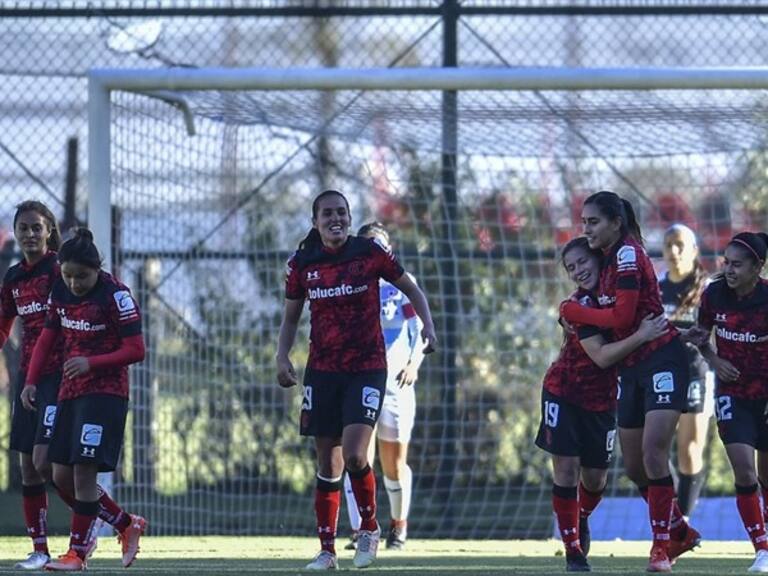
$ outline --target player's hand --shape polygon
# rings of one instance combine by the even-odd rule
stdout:
[[[405,368],[399,372],[396,378],[397,383],[400,388],[413,385],[416,381],[418,376],[418,368],[413,364],[409,361]]]
[[[666,318],[662,313],[654,317],[653,314],[648,314],[641,322],[637,331],[643,342],[649,342],[665,334],[669,331],[669,325]]]
[[[285,388],[289,388],[298,384],[298,378],[295,370],[290,360],[286,358],[287,359],[278,359],[277,364],[277,379],[280,386]]]
[[[737,380],[740,376],[740,371],[727,360],[718,357],[714,362],[714,366],[712,366],[719,378],[724,381],[731,382]]]
[[[425,343],[425,346],[423,350],[423,354],[430,354],[436,351],[438,342],[433,326],[428,327],[424,326],[421,331],[421,335],[422,339]]]
[[[90,364],[87,358],[82,356],[78,356],[66,360],[63,365],[63,373],[66,378],[74,378],[90,372]]]
[[[32,411],[36,410],[35,402],[36,398],[36,386],[26,385],[23,388],[20,396],[23,407],[27,410]]]
[[[561,316],[558,320],[559,323],[563,329],[567,334],[575,334],[576,331],[573,325],[568,322],[562,317]]]
[[[696,325],[686,330],[681,330],[681,339],[696,346],[702,346],[709,341],[710,335],[708,331],[697,325]]]

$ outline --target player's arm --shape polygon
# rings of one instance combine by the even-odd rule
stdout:
[[[634,320],[636,310],[639,299],[639,287],[621,287],[621,281],[616,292],[616,301],[614,306],[610,308],[600,309],[586,307],[572,301],[566,301],[561,304],[560,315],[569,323],[597,326],[602,328],[625,329],[631,326]]]
[[[59,335],[60,327],[46,325],[41,332],[36,341],[27,371],[25,383],[21,393],[21,402],[25,409],[30,410],[36,410],[35,406],[36,386],[48,357],[54,346]]]
[[[294,368],[290,360],[289,355],[294,343],[304,305],[304,299],[290,299],[286,298],[283,317],[280,328],[278,338],[278,345],[276,357],[277,367],[277,376],[279,385],[287,388],[298,384],[298,379]]]
[[[622,360],[643,344],[661,336],[669,330],[668,323],[665,316],[661,314],[655,317],[649,315],[644,318],[636,331],[628,337],[616,342],[606,342],[600,333],[579,340],[580,344],[589,357],[601,368],[606,368]]]
[[[400,387],[409,386],[414,384],[418,377],[418,371],[425,356],[423,348],[421,344],[421,331],[424,325],[416,314],[410,301],[405,296],[405,301],[403,305],[403,313],[406,320],[409,341],[410,353],[406,366],[400,372],[396,378]]]
[[[15,317],[0,316],[0,348],[2,348],[8,339],[12,329]]]
[[[437,338],[435,333],[435,329],[426,297],[419,287],[408,275],[404,273],[395,281],[391,283],[402,292],[410,301],[416,313],[423,323],[423,327],[420,334],[427,345],[422,349],[425,354],[433,352],[436,348],[437,344]]]

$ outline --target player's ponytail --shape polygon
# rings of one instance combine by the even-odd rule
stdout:
[[[16,210],[13,221],[14,230],[18,219],[24,213],[29,212],[33,212],[39,215],[46,221],[50,234],[47,240],[47,247],[49,250],[58,251],[61,244],[61,237],[56,218],[48,207],[44,203],[33,200],[29,200],[20,203],[16,206]]]
[[[71,238],[64,242],[59,251],[58,258],[60,263],[71,262],[78,263],[97,270],[101,268],[102,261],[98,251],[93,241],[93,234],[89,229],[82,227],[73,229]]]
[[[625,217],[624,222],[626,229],[625,231],[631,235],[636,241],[642,245],[644,245],[644,239],[632,205],[628,200],[621,198],[622,205]]]
[[[333,195],[335,195],[343,199],[346,205],[348,214],[349,212],[349,204],[347,199],[340,191],[333,189],[327,189],[319,194],[313,201],[312,208],[312,219],[314,223],[317,218],[319,210],[319,202],[324,198]],[[305,250],[313,247],[322,245],[322,239],[316,227],[313,227],[299,244],[299,250]]]

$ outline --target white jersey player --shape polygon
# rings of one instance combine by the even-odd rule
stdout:
[[[381,324],[387,353],[387,382],[385,396],[376,432],[385,487],[389,498],[391,522],[386,542],[387,549],[402,549],[407,538],[407,522],[412,490],[412,472],[407,463],[407,453],[415,418],[415,392],[413,387],[424,355],[423,351],[424,345],[420,336],[422,326],[408,298],[394,286],[381,279],[380,284]],[[353,535],[349,548],[354,548],[355,534],[361,523],[348,478],[345,477],[345,492]],[[389,235],[380,223],[370,223],[361,227],[357,235],[375,238],[389,250]],[[372,441],[368,461],[374,462],[375,445]]]

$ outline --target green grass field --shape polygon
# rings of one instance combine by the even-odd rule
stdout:
[[[223,574],[285,575],[302,573],[301,569],[316,551],[316,542],[313,538],[229,537],[148,537],[142,539],[141,552],[134,566],[127,572],[121,567],[119,547],[113,538],[102,537],[96,553],[89,563],[88,571],[97,574],[150,574],[182,576],[205,576]],[[539,575],[565,573],[560,543],[555,541],[458,541],[413,539],[405,552],[381,551],[374,567],[364,570],[365,574],[408,574],[472,576],[489,575]],[[675,574],[717,575],[744,574],[753,560],[752,546],[746,542],[705,542],[702,547],[680,559],[674,569]],[[644,542],[594,542],[591,557],[593,571],[597,573],[623,575],[644,574],[649,544]],[[29,540],[21,537],[1,537],[0,542],[0,574],[19,574],[12,570],[14,562],[26,556],[29,549]],[[354,571],[351,551],[340,551],[340,566],[342,570]],[[67,540],[62,537],[54,537],[50,546],[54,554],[63,553]]]

